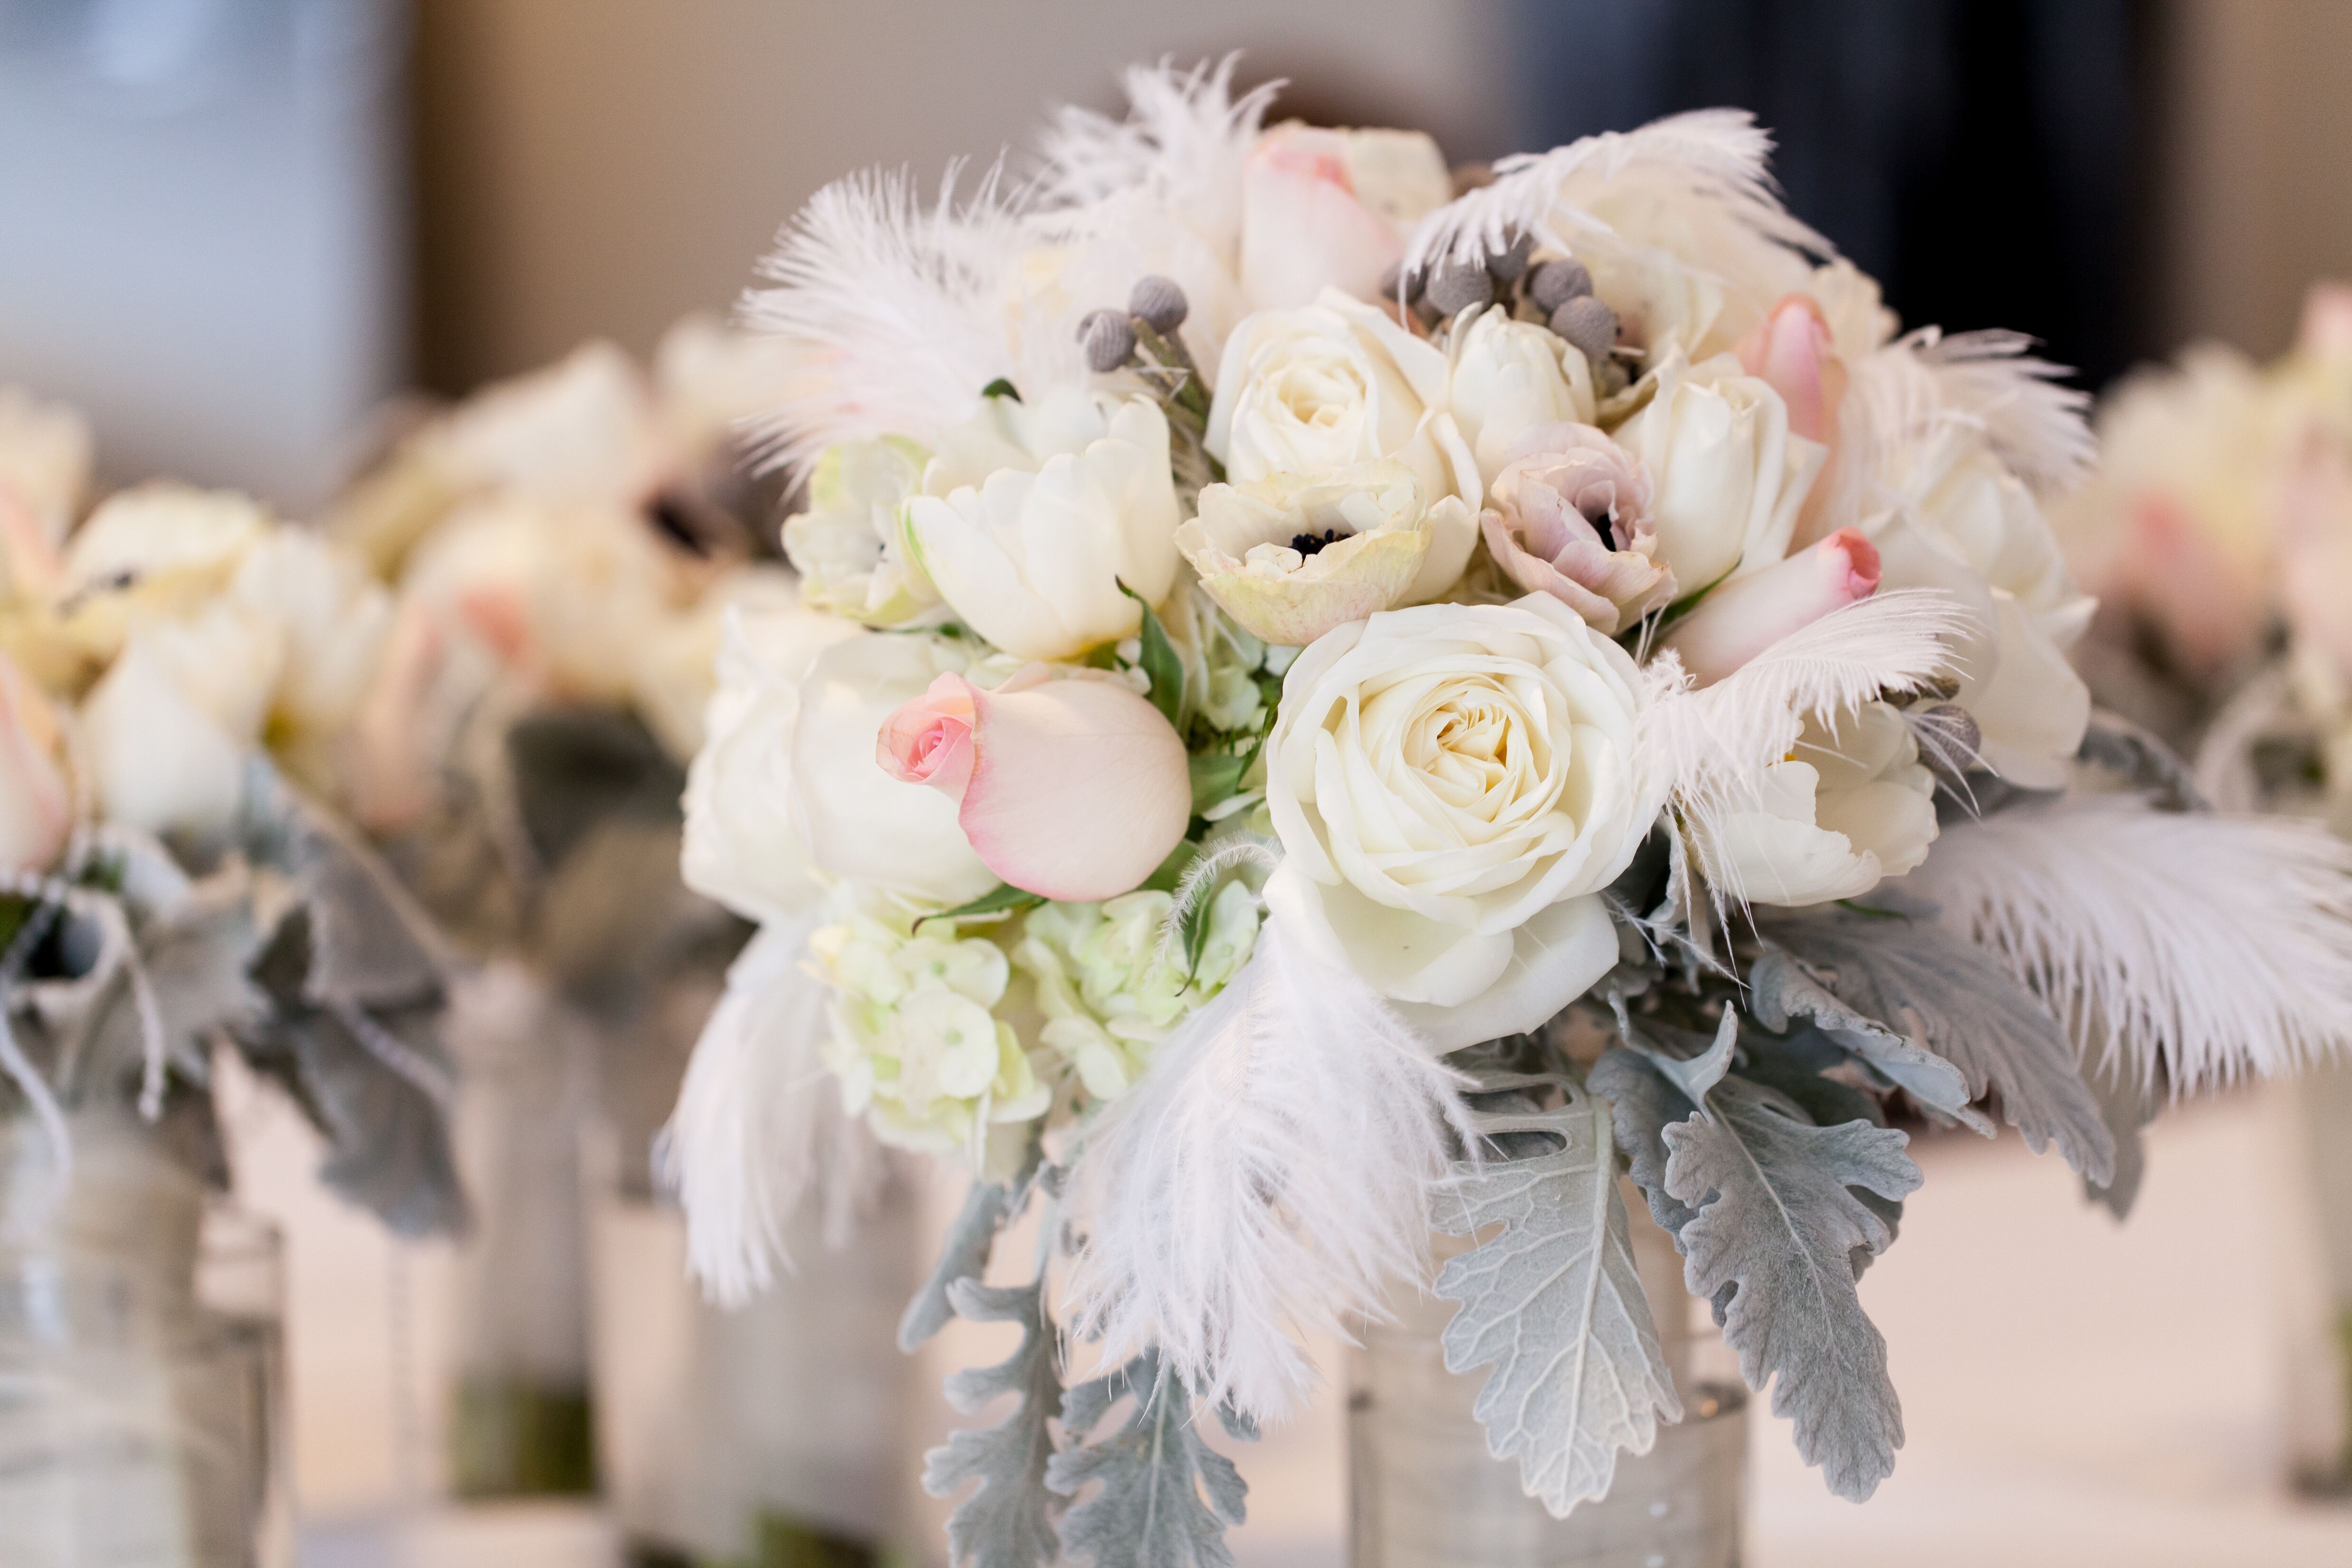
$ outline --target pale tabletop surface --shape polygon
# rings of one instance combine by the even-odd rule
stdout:
[[[2352,1568],[2352,1510],[2297,1505],[2278,1484],[2282,1394],[2297,1372],[2285,1347],[2297,1284],[2287,1237],[2298,1224],[2287,1121],[2274,1090],[2189,1108],[2157,1129],[2139,1211],[2122,1227],[2081,1203],[2072,1176],[2054,1157],[2032,1157],[2010,1133],[1996,1144],[1948,1136],[1919,1147],[1928,1182],[1906,1207],[1902,1239],[1863,1281],[1864,1303],[1885,1334],[1909,1436],[1895,1474],[1864,1508],[1836,1500],[1796,1458],[1784,1424],[1759,1415],[1751,1429],[1751,1568]],[[306,1533],[305,1568],[585,1568],[616,1562],[612,1532],[589,1510],[556,1508],[432,1513],[394,1527],[331,1514]],[[1339,1400],[1327,1395],[1308,1416],[1245,1454],[1252,1521],[1234,1539],[1240,1568],[1335,1568],[1340,1562],[1344,1479]]]

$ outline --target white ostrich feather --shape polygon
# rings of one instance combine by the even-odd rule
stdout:
[[[655,1162],[664,1182],[679,1198],[687,1218],[688,1271],[721,1305],[737,1306],[774,1283],[777,1269],[793,1267],[784,1247],[785,1227],[805,1199],[822,1202],[828,1245],[845,1239],[851,1219],[879,1185],[886,1173],[884,1154],[863,1126],[847,1114],[818,1057],[826,1031],[826,987],[801,964],[814,918],[762,927],[730,967],[726,990],[697,1041],[672,1117],[656,1142]]]
[[[1406,267],[1420,269],[1448,257],[1468,258],[1501,249],[1520,233],[1542,234],[1564,247],[1573,247],[1569,230],[1612,227],[1588,209],[1596,199],[1633,186],[1664,204],[1717,209],[1763,239],[1827,257],[1834,247],[1784,208],[1767,168],[1772,140],[1745,110],[1717,109],[1674,115],[1628,132],[1604,132],[1540,153],[1517,153],[1495,163],[1493,184],[1466,194],[1423,220],[1407,248]]]
[[[2162,1080],[2176,1093],[2291,1071],[2352,1045],[2352,848],[2309,822],[2156,810],[2137,796],[2097,795],[2021,807],[1946,828],[1925,865],[1900,884],[1941,905],[1944,919],[1997,954],[2063,1019],[2102,1021],[2101,1067],[2121,1062],[2143,1086]]]
[[[1943,336],[1930,327],[1914,334],[1920,358],[1932,371],[1945,402],[1979,421],[1997,456],[2045,500],[2074,487],[2091,470],[2098,449],[2087,418],[2092,401],[2089,393],[2060,384],[2069,370],[2029,353],[2034,340],[2021,333],[1994,329]]]
[[[1847,605],[1780,640],[1728,677],[1706,688],[1694,688],[1671,650],[1645,666],[1651,694],[1636,739],[1640,770],[1653,799],[1704,831],[1713,831],[1731,813],[1758,806],[1764,770],[1790,752],[1808,717],[1818,716],[1833,727],[1837,716],[1886,692],[1911,691],[1954,669],[1950,643],[1971,625],[1958,601],[1937,590],[1887,591]]]
[[[1294,1335],[1347,1335],[1351,1316],[1381,1312],[1382,1286],[1392,1275],[1417,1279],[1427,1258],[1427,1185],[1446,1170],[1448,1124],[1467,1137],[1456,1089],[1464,1080],[1433,1058],[1411,1028],[1352,973],[1318,958],[1276,910],[1243,974],[1160,1046],[1150,1070],[1087,1135],[1075,1173],[1085,1239],[1070,1268],[1066,1319],[1081,1336],[1101,1335],[1106,1365],[1156,1344],[1171,1373],[1197,1389],[1203,1408],[1227,1400],[1253,1420],[1276,1420],[1302,1404],[1315,1375]]]
[[[1230,56],[1181,71],[1169,61],[1130,68],[1123,78],[1131,112],[1122,121],[1077,106],[1064,107],[1042,138],[1042,166],[1033,184],[1039,205],[1047,210],[1081,208],[1135,195],[1171,213],[1213,247],[1229,252],[1239,243],[1244,166],[1259,136],[1264,117],[1281,82],[1270,82],[1235,98],[1232,79],[1239,56]]]
[[[1033,395],[1038,380],[1073,372],[1081,364],[1074,339],[1021,331],[1020,262],[1034,242],[1035,230],[1024,199],[1009,188],[1000,166],[991,168],[961,200],[958,167],[951,166],[933,200],[925,201],[908,172],[864,171],[822,188],[783,230],[759,273],[772,286],[747,290],[738,312],[746,330],[773,345],[786,391],[778,405],[745,423],[761,456],[780,464],[799,464],[835,441],[898,434],[925,441],[975,410],[984,387],[1003,376]]]

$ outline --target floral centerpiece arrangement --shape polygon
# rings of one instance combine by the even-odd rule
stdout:
[[[1921,1179],[1892,1120],[2019,1131],[2121,1208],[2136,1175],[2136,1131],[2161,1097],[2312,1055],[2352,1034],[2352,855],[2303,826],[2183,810],[2176,763],[2144,731],[2098,716],[2065,655],[2091,617],[2042,514],[2092,456],[2080,404],[2010,333],[1898,332],[1874,284],[1779,205],[1748,118],[1715,110],[1453,173],[1421,134],[1262,124],[1269,94],[1232,95],[1229,68],[1133,73],[1129,119],[1066,112],[1032,170],[928,195],[894,175],[858,175],[822,191],[787,229],[744,313],[787,374],[758,427],[807,489],[783,531],[803,603],[732,614],[687,803],[688,880],[761,923],[698,1047],[668,1136],[699,1277],[725,1298],[772,1279],[782,1220],[810,1188],[854,1182],[866,1137],[968,1163],[973,1194],[901,1332],[911,1343],[957,1314],[1021,1326],[1010,1359],[950,1384],[964,1408],[1017,1394],[1012,1413],[931,1455],[959,1563],[1216,1563],[1245,1489],[1199,1427],[1213,1409],[1238,1435],[1297,1406],[1313,1383],[1299,1336],[1345,1331],[1425,1268],[1432,1226],[1481,1237],[1438,1275],[1451,1367],[1484,1370],[1486,1441],[1556,1515],[1594,1498],[1683,1411],[1631,1253],[1617,1175],[1629,1172],[1741,1364],[1841,1496],[1868,1497],[1904,1436],[1883,1342],[1854,1291]],[[1025,1283],[982,1281],[999,1231],[1037,1214]]]
[[[230,1177],[212,1090],[223,1052],[284,1087],[325,1139],[325,1183],[408,1237],[457,1229],[466,1217],[445,1127],[453,1074],[437,1035],[446,986],[434,935],[359,837],[321,802],[336,792],[346,734],[374,672],[392,608],[360,563],[241,497],[154,483],[115,493],[83,516],[92,443],[77,415],[0,388],[0,1285],[13,1391],[0,1412],[0,1531],[14,1556],[74,1539],[159,1562],[248,1562],[277,1436],[260,1430],[269,1387],[197,1289],[206,1198]]]
[[[2352,289],[2322,283],[2307,294],[2298,339],[2287,355],[2264,367],[2221,345],[2202,345],[2125,380],[2100,410],[2101,458],[2095,473],[2057,509],[2053,521],[2102,606],[2083,647],[2082,667],[2101,702],[2137,719],[2195,759],[2177,792],[2227,810],[2262,810],[2309,819],[2352,838]],[[2285,1385],[2286,1455],[2305,1488],[2340,1495],[2352,1490],[2352,1161],[2344,1134],[2352,1125],[2352,1073],[2339,1065],[2306,1074],[2291,1089],[2299,1170],[2318,1223],[2300,1233],[2295,1273],[2316,1275],[2318,1286],[2287,1320],[2296,1375]]]

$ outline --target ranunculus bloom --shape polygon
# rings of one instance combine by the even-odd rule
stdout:
[[[1917,761],[1916,744],[1900,714],[1884,702],[1871,702],[1843,715],[1834,731],[1810,718],[1790,759],[1769,766],[1753,808],[1733,812],[1712,823],[1693,826],[1693,843],[1705,873],[1717,889],[1749,902],[1798,906],[1863,895],[1887,877],[1900,876],[1922,863],[1938,832],[1932,773]]]
[[[1374,294],[1386,269],[1402,257],[1404,238],[1421,217],[1452,198],[1450,180],[1441,153],[1433,140],[1419,132],[1388,130],[1330,130],[1289,121],[1265,132],[1247,161],[1242,182],[1241,281],[1251,306],[1261,309],[1305,305],[1328,286],[1361,298]]]
[[[1674,598],[1676,580],[1657,560],[1650,482],[1640,465],[1603,432],[1586,425],[1560,423],[1537,426],[1524,434],[1491,489],[1482,524],[1490,554],[1503,572],[1523,590],[1557,597],[1602,634],[1614,635]]]
[[[43,695],[13,662],[0,656],[0,868],[37,872],[48,868],[63,847],[73,826],[73,803],[58,763],[62,736],[56,717]]]
[[[1286,858],[1266,889],[1270,907],[1346,963],[1445,1050],[1540,1026],[1606,972],[1617,958],[1613,931],[1598,892],[1621,872],[1651,826],[1633,751],[1642,690],[1631,657],[1555,599],[1536,594],[1509,605],[1434,605],[1385,613],[1336,630],[1307,649],[1287,672],[1281,715],[1268,746],[1268,803]]]
[[[959,905],[990,891],[1001,879],[974,849],[960,823],[957,802],[937,792],[899,779],[877,761],[877,737],[897,709],[924,694],[942,673],[964,668],[969,655],[956,643],[929,635],[897,633],[855,637],[827,647],[816,657],[801,686],[791,745],[792,800],[815,868],[835,877],[866,882],[940,906]]]
[[[752,920],[775,920],[807,906],[816,896],[808,843],[793,811],[793,751],[801,701],[800,686],[824,649],[861,634],[854,623],[794,605],[769,605],[763,610],[738,606],[726,614],[716,668],[718,683],[705,709],[703,743],[690,763],[685,795],[681,870],[687,885]]]
[[[1150,876],[1182,839],[1192,813],[1189,766],[1184,744],[1157,708],[1121,682],[1030,665],[992,692],[954,673],[941,674],[924,694],[894,711],[877,736],[876,760],[894,779],[931,787],[958,804],[958,820],[978,857],[1004,882],[1059,901],[1097,901],[1129,891]]]
[[[1657,391],[1646,407],[1617,431],[1617,440],[1642,461],[1654,484],[1659,560],[1673,573],[1681,593],[1700,592],[1738,571],[1753,571],[1786,555],[1799,514],[1826,457],[1824,447],[1792,432],[1786,405],[1768,383],[1740,372],[1736,361],[1725,357],[1694,365],[1673,362],[1660,371]]]
[[[1492,487],[1507,463],[1524,449],[1528,431],[1569,422],[1589,426],[1595,414],[1590,366],[1584,355],[1542,327],[1513,320],[1507,309],[1496,304],[1467,315],[1456,321],[1448,339],[1449,379],[1446,406],[1476,460],[1483,482]]]
[[[1721,679],[1787,636],[1844,605],[1870,596],[1878,589],[1881,569],[1877,550],[1856,529],[1843,529],[1810,549],[1763,570],[1738,577],[1713,591],[1669,631],[1662,646],[1679,654],[1685,668],[1702,687]]]
[[[1441,595],[1458,579],[1476,542],[1475,512],[1484,494],[1475,459],[1444,405],[1450,372],[1444,354],[1377,310],[1328,289],[1312,307],[1260,312],[1244,321],[1225,342],[1208,424],[1207,447],[1225,465],[1229,480],[1244,484],[1286,472],[1316,479],[1367,461],[1391,458],[1412,468],[1428,502],[1458,494],[1467,505],[1457,527],[1434,535],[1409,598],[1416,602]]]
[[[897,524],[900,505],[919,489],[928,455],[909,442],[896,437],[872,441],[844,442],[825,449],[812,470],[808,485],[810,510],[786,519],[781,534],[784,552],[801,576],[804,597],[816,608],[878,627],[898,627],[932,622],[941,615],[938,592],[914,561]]]
[[[925,475],[925,493],[905,501],[901,515],[915,563],[961,622],[1005,652],[1024,659],[1063,659],[1137,631],[1141,608],[1121,585],[1150,603],[1163,599],[1174,583],[1178,559],[1173,536],[1180,516],[1171,478],[1166,416],[1151,399],[1097,402],[1073,395],[1044,399],[1034,411],[1007,398],[990,398],[971,429],[949,433]]]
[[[1278,646],[1304,647],[1334,627],[1402,603],[1419,574],[1436,527],[1410,468],[1391,460],[1344,468],[1320,483],[1286,473],[1244,485],[1211,485],[1201,491],[1198,517],[1179,528],[1178,542],[1209,595],[1251,634]],[[1445,526],[1454,528],[1464,503],[1450,495],[1437,503]]]

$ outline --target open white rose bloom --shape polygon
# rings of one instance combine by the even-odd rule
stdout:
[[[1005,1422],[933,1455],[934,1488],[982,1480],[950,1527],[958,1562],[1045,1563],[1142,1528],[1209,1542],[1241,1511],[1239,1482],[1192,1440],[1139,1447],[1097,1421],[1127,1392],[1169,1433],[1219,1408],[1237,1431],[1296,1407],[1314,1381],[1297,1341],[1377,1312],[1391,1278],[1422,1279],[1432,1221],[1507,1227],[1440,1274],[1456,1370],[1493,1364],[1488,1438],[1555,1514],[1606,1493],[1616,1459],[1683,1415],[1631,1258],[1614,1174],[1630,1170],[1742,1363],[1839,1494],[1863,1499],[1893,1467],[1901,1415],[1853,1281],[1921,1178],[1890,1118],[1994,1131],[1990,1108],[2122,1208],[2137,1176],[2137,1128],[2165,1097],[2333,1050],[2352,1032],[2352,857],[2296,826],[2178,810],[2156,749],[2096,718],[2066,653],[2089,619],[2043,516],[2091,459],[2082,401],[2008,333],[1898,332],[1872,284],[1778,204],[1748,117],[1714,110],[1501,162],[1457,193],[1426,137],[1262,125],[1267,95],[1231,96],[1228,70],[1134,72],[1127,121],[1069,110],[1046,133],[1037,180],[933,194],[876,174],[823,190],[785,234],[743,316],[778,354],[785,392],[753,421],[778,461],[809,472],[808,510],[786,522],[803,596],[734,619],[688,801],[688,879],[765,927],[700,1044],[667,1138],[699,1277],[723,1298],[762,1287],[793,1206],[830,1178],[806,1138],[808,1097],[833,1096],[878,1140],[966,1163],[975,1186],[947,1258],[904,1321],[910,1344],[957,1313],[1023,1323],[1023,1346],[971,1389],[1024,1394]],[[992,1237],[1033,1205],[1047,1211],[1032,1285],[982,1288]],[[1113,1376],[1062,1404],[1056,1342],[1066,1336]],[[1538,1239],[1561,1269],[1530,1284],[1505,1260]],[[2045,857],[2052,837],[2131,853]]]

